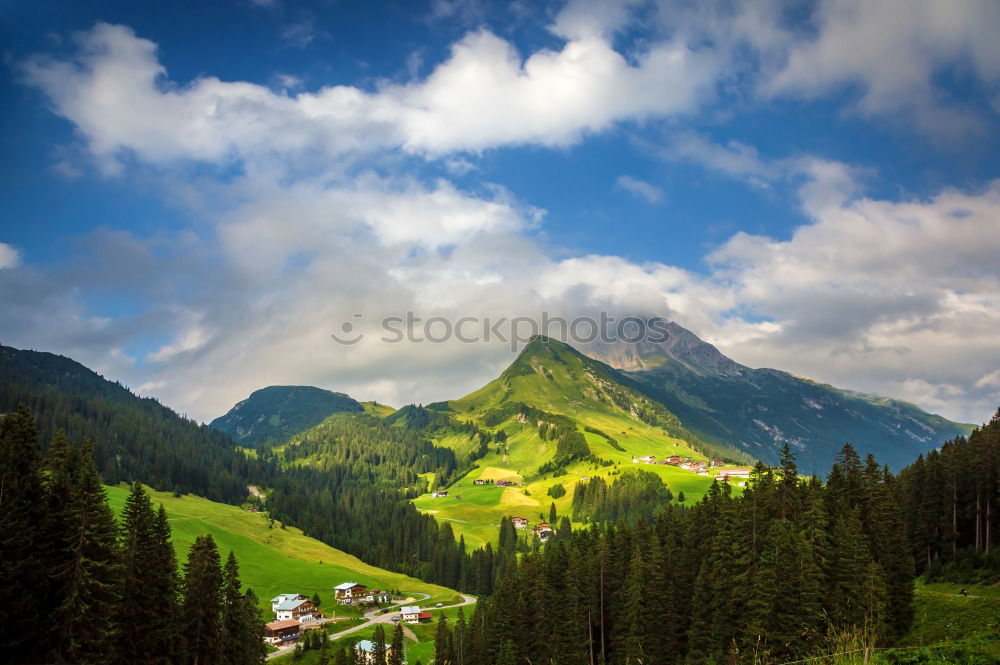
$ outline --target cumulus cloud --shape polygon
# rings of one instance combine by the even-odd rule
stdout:
[[[785,239],[738,233],[709,254],[705,273],[599,255],[557,258],[536,234],[546,213],[489,182],[472,186],[341,165],[383,152],[401,160],[438,159],[452,175],[474,173],[476,152],[507,145],[567,146],[626,121],[684,117],[712,99],[734,53],[750,44],[756,55],[747,79],[774,95],[819,95],[851,81],[866,87],[865,112],[888,112],[891,95],[926,95],[939,63],[965,53],[985,82],[993,74],[992,48],[960,18],[948,24],[967,41],[937,34],[929,57],[908,66],[907,88],[884,88],[881,71],[864,71],[824,42],[843,43],[855,20],[819,2],[815,34],[792,34],[782,27],[778,6],[759,2],[722,22],[700,3],[660,11],[665,30],[625,54],[612,46],[634,17],[635,3],[573,3],[550,26],[559,46],[522,54],[511,43],[484,28],[466,34],[424,78],[366,88],[338,85],[294,93],[204,76],[189,82],[171,81],[152,44],[126,27],[101,24],[78,37],[78,49],[69,59],[35,57],[22,64],[25,79],[45,93],[54,112],[69,120],[90,152],[107,170],[128,175],[132,163],[154,168],[170,185],[188,162],[244,166],[238,177],[170,188],[176,203],[196,211],[202,226],[150,239],[100,230],[91,233],[88,251],[103,260],[76,262],[44,273],[20,264],[17,251],[0,243],[0,326],[8,343],[59,350],[152,392],[180,410],[208,420],[264,384],[311,383],[394,404],[456,397],[492,378],[510,358],[508,344],[386,344],[379,341],[381,318],[414,310],[424,317],[576,315],[606,309],[614,314],[669,315],[746,364],[778,367],[857,389],[896,394],[965,421],[985,419],[1000,399],[996,270],[1000,183],[978,191],[944,190],[929,198],[893,201],[862,198],[864,172],[847,164],[798,154],[771,160],[741,142],[715,145],[685,130],[667,140],[666,157],[696,162],[763,188],[782,181],[795,187],[807,222]],[[94,316],[81,293],[124,288],[149,306],[133,317]],[[625,174],[617,185],[652,202],[663,194],[655,186]],[[367,336],[356,347],[339,346],[329,337],[348,321]],[[124,350],[155,334],[144,355],[130,358]],[[803,62],[818,67],[817,84],[805,84]]]
[[[979,129],[978,112],[950,102],[934,80],[944,67],[970,64],[972,74],[983,83],[995,86],[1000,80],[1000,45],[994,37],[994,26],[1000,22],[1000,5],[989,0],[972,0],[944,3],[933,0],[897,0],[878,2],[830,0],[816,4],[812,18],[816,32],[794,39],[788,49],[786,61],[763,86],[768,93],[816,96],[856,84],[861,91],[858,107],[864,113],[909,112],[925,129],[952,134],[962,130]]]
[[[21,262],[20,252],[15,246],[0,242],[0,269],[11,268],[17,267]]]
[[[663,199],[664,193],[662,189],[647,182],[628,175],[621,175],[616,180],[616,186],[625,191],[649,203],[657,203]]]
[[[27,80],[46,94],[56,112],[74,123],[92,152],[113,165],[122,154],[134,154],[144,161],[162,164],[185,159],[210,162],[288,159],[317,151],[325,156],[399,148],[416,153],[436,154],[524,143],[565,145],[624,120],[689,113],[710,90],[719,63],[709,54],[695,53],[682,43],[660,42],[636,56],[632,65],[601,35],[587,33],[566,42],[561,50],[540,50],[523,59],[511,44],[485,29],[471,33],[452,46],[451,55],[425,78],[401,85],[385,83],[373,92],[342,85],[291,95],[247,82],[226,82],[206,75],[184,85],[171,81],[157,57],[155,43],[137,36],[128,26],[101,24],[77,37],[79,49],[69,61],[36,56],[21,66]]]

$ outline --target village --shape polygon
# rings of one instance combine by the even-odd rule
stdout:
[[[264,642],[282,650],[272,655],[279,655],[306,638],[306,631],[319,630],[326,637],[325,625],[334,621],[333,617],[327,617],[325,612],[319,608],[318,595],[312,597],[299,593],[289,593],[279,595],[271,599],[271,609],[275,620],[265,624]],[[390,606],[394,600],[394,594],[380,589],[369,589],[364,585],[351,580],[332,587],[336,604],[343,606],[360,607],[370,610],[363,615],[368,621],[364,624],[346,629],[343,633],[352,632],[376,621],[376,616],[384,616],[390,613]],[[423,609],[418,605],[401,606],[398,612],[389,617],[391,621],[412,624],[431,622],[433,616],[431,612]],[[369,640],[360,640],[354,644],[358,663],[368,662],[372,657],[375,645]]]
[[[745,487],[752,471],[751,467],[738,467],[726,466],[726,462],[720,458],[714,458],[710,460],[695,460],[691,457],[683,457],[679,455],[669,455],[660,460],[654,455],[632,456],[632,464],[659,465],[670,466],[705,477],[711,477],[720,482],[726,482],[735,487]],[[508,479],[495,479],[481,476],[473,481],[474,486],[491,486],[503,488],[524,486],[524,483]],[[542,542],[548,541],[555,533],[552,524],[540,521],[530,532],[532,536]],[[530,525],[528,517],[515,516],[510,518],[513,525],[518,531],[528,529]],[[450,496],[456,500],[462,500],[461,494],[450,495],[449,490],[440,489],[430,492],[431,498],[446,498]],[[581,476],[580,481],[587,481],[590,476]]]
[[[656,456],[649,455],[631,458],[634,464],[661,465],[675,466],[683,470],[705,476],[712,476],[710,469],[718,469],[715,478],[721,482],[732,482],[735,486],[744,487],[752,471],[751,467],[735,467],[723,468],[724,460],[717,458],[707,461],[693,461],[691,457],[682,457],[677,455],[669,456],[658,462]]]

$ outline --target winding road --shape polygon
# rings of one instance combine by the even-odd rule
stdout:
[[[335,640],[345,636],[366,629],[378,623],[392,624],[392,618],[396,613],[391,611],[379,614],[383,609],[374,609],[364,614],[366,621],[350,628],[329,635],[329,640]],[[439,607],[422,608],[422,611],[433,612],[458,607],[471,605],[477,602],[476,597],[465,594],[460,594],[463,599],[460,603]],[[413,598],[393,603],[396,607],[430,598],[429,594],[423,593],[413,593]],[[296,645],[291,644],[280,648],[267,656],[268,660],[291,653]],[[415,598],[422,595],[422,598]]]

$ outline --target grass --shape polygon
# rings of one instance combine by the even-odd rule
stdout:
[[[961,585],[946,583],[925,584],[918,580],[916,596],[914,626],[900,646],[924,646],[955,642],[973,643],[988,640],[994,641],[993,653],[1000,659],[1000,645],[995,642],[1000,634],[1000,585],[984,586],[971,585],[966,587],[970,597],[960,596]]]
[[[426,602],[446,602],[457,595],[456,591],[378,568],[365,563],[353,556],[308,537],[295,527],[280,528],[279,522],[269,529],[267,516],[191,495],[175,497],[170,493],[152,491],[147,488],[154,505],[163,504],[167,511],[171,526],[173,544],[181,564],[186,561],[187,553],[197,536],[210,533],[219,546],[223,559],[233,550],[239,562],[242,581],[258,595],[267,617],[271,615],[269,600],[278,594],[300,592],[310,596],[318,592],[328,616],[353,616],[358,611],[334,604],[332,586],[347,581],[355,581],[370,587],[400,590],[404,592],[429,594],[432,598]],[[130,490],[124,485],[106,488],[110,504],[119,515]]]

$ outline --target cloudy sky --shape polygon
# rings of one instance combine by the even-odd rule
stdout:
[[[983,423],[1000,401],[1000,2],[915,0],[787,2],[562,1],[300,2],[291,0],[143,3],[4,2],[0,83],[0,343],[62,353],[200,420],[216,417],[254,389],[271,384],[312,384],[398,405],[457,397],[493,378],[513,355],[504,343],[384,343],[377,327],[384,316],[498,317],[608,313],[671,317],[743,364],[780,368],[840,386],[901,397],[954,419]],[[331,340],[348,322],[365,338],[348,347]]]

